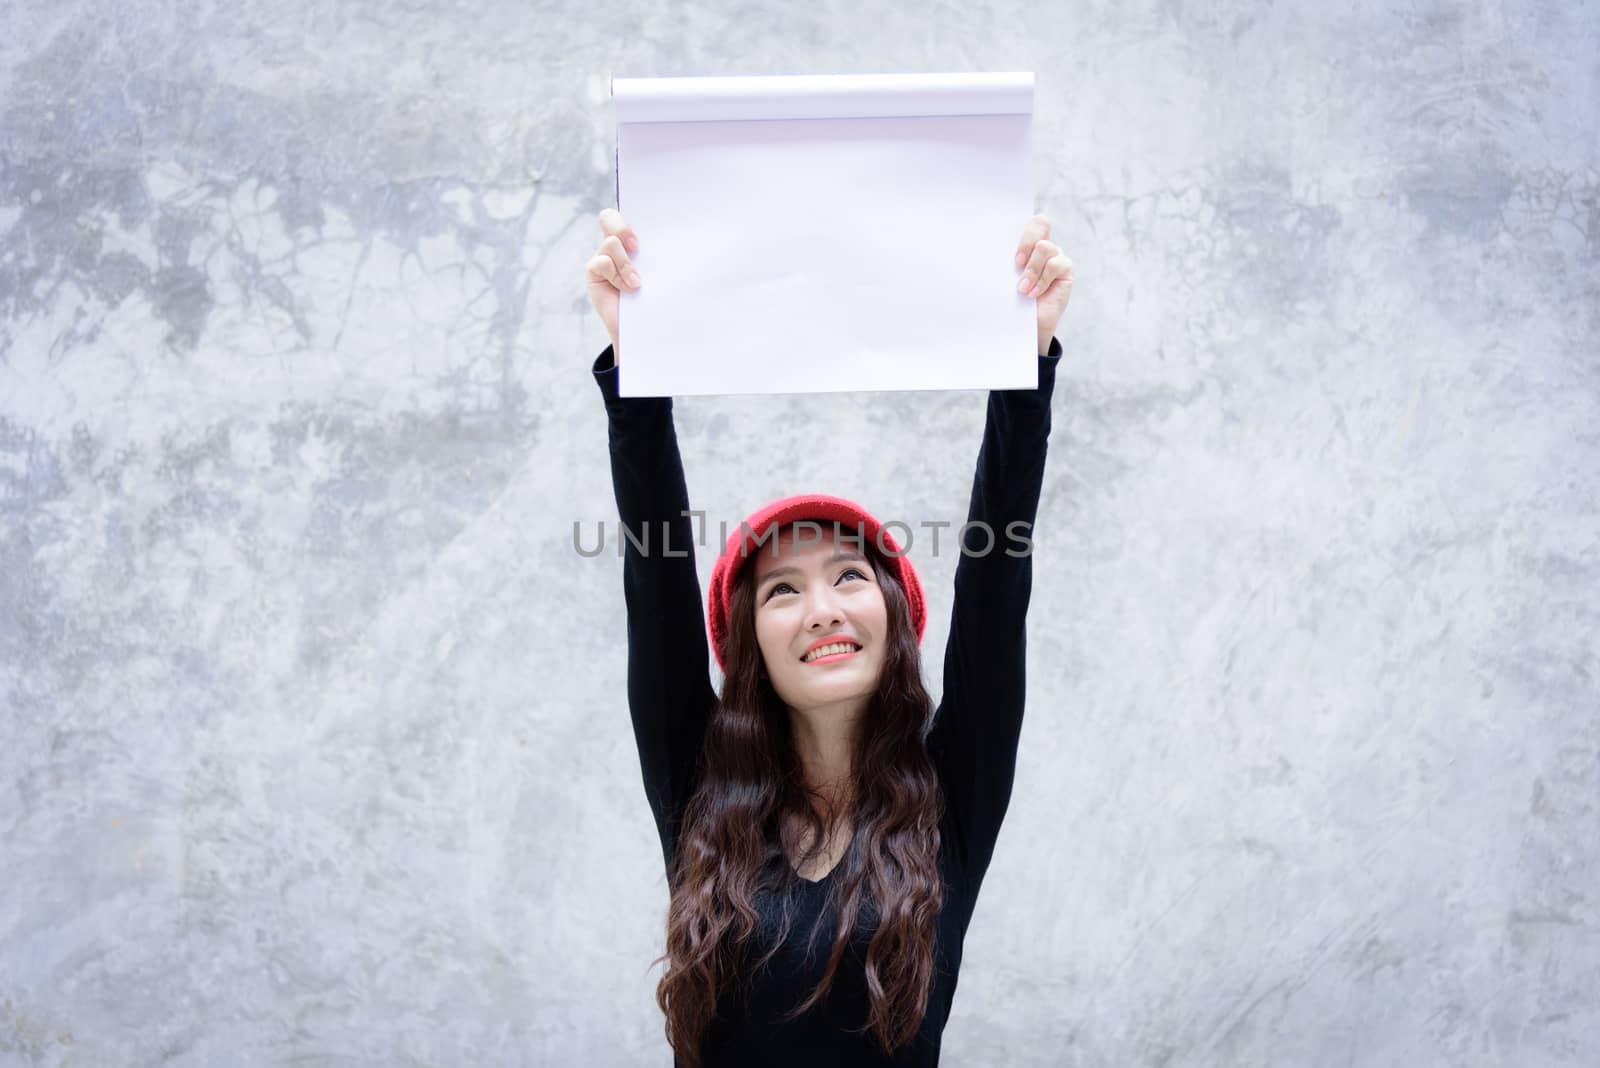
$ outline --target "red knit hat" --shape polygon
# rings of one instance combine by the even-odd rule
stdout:
[[[880,550],[896,573],[908,599],[911,620],[920,644],[926,627],[926,608],[922,588],[913,566],[891,534],[866,510],[846,499],[818,494],[788,496],[767,504],[750,515],[731,534],[712,571],[708,599],[708,616],[712,648],[720,669],[724,667],[724,651],[735,578],[749,558],[752,546],[772,543],[776,537],[768,538],[769,527],[782,527],[797,520],[839,521],[838,536],[854,541],[859,534],[863,542]]]

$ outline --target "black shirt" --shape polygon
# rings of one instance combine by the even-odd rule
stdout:
[[[789,940],[752,984],[748,1002],[724,999],[702,1045],[706,1066],[935,1066],[956,986],[965,935],[1011,796],[1025,697],[1026,613],[1031,593],[1032,561],[1029,544],[1042,484],[1060,342],[1053,338],[1048,354],[1038,357],[1038,388],[990,391],[967,519],[993,531],[993,549],[981,529],[969,529],[955,573],[953,609],[944,664],[944,692],[925,741],[946,798],[939,863],[946,887],[945,904],[937,920],[935,975],[924,1020],[915,1040],[887,1059],[866,1026],[868,1001],[863,968],[870,928],[856,931],[825,1001],[791,1024],[775,1021],[811,994],[824,972],[837,923],[828,900],[831,881],[844,864],[814,883],[789,870],[787,906],[793,918]],[[646,794],[669,866],[715,695],[709,673],[710,649],[693,549],[694,530],[669,398],[621,398],[610,345],[596,360],[592,370],[606,406],[613,486],[624,535],[623,581],[628,635],[627,693]],[[826,914],[813,947],[808,940],[818,913]],[[779,902],[763,902],[764,921],[774,920]],[[650,537],[643,552],[633,541]]]

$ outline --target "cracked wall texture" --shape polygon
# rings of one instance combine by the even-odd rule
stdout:
[[[1029,1066],[1589,1066],[1600,1062],[1600,20],[1592,3],[1011,4],[618,5],[20,0],[0,14],[0,1065],[667,1065],[655,990],[667,894],[624,706],[625,634],[619,560],[574,552],[573,523],[614,525],[603,411],[588,368],[606,340],[580,280],[614,189],[610,76],[1035,70],[1037,203],[1077,267],[1039,527],[1029,641],[1029,706],[1013,804],[972,928],[946,1044],[946,1064]],[[979,392],[681,399],[676,414],[693,501],[727,523],[773,496],[815,486],[912,522],[962,519],[983,421]],[[955,558],[913,544],[931,599],[926,675],[936,698]]]

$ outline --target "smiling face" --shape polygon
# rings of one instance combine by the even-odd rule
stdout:
[[[769,679],[778,696],[793,709],[804,710],[829,705],[863,705],[875,692],[885,657],[888,634],[887,608],[874,566],[860,553],[853,538],[837,539],[831,522],[820,522],[814,525],[785,527],[749,560],[754,572],[755,632]],[[855,651],[831,654],[807,661],[807,655],[819,642],[852,644]]]

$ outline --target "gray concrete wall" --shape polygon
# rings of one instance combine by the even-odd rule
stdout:
[[[396,4],[20,1],[0,14],[0,1065],[666,1065],[655,991],[667,895],[628,727],[620,561],[573,551],[572,524],[613,520],[603,412],[588,367],[606,341],[580,280],[614,190],[610,76],[1035,70],[1037,203],[1078,268],[1037,541],[1027,719],[1012,810],[972,930],[946,1047],[951,1066],[1576,1066],[1600,1063],[1600,118],[1600,13],[1567,3],[915,5]],[[677,418],[694,503],[730,523],[773,495],[818,487],[913,521],[962,518],[983,417],[981,393],[682,399]],[[937,697],[955,556],[913,547],[931,593],[927,680]],[[822,440],[871,461],[841,469],[811,455]]]

